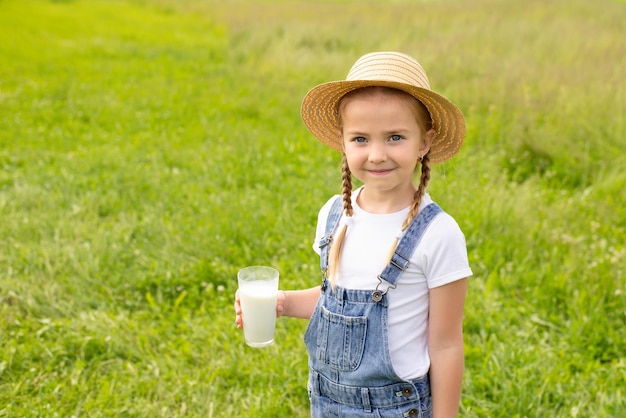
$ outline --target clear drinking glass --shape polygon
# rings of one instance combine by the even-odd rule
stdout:
[[[264,347],[273,344],[276,319],[276,304],[278,289],[279,273],[276,269],[265,266],[251,266],[241,269],[238,273],[238,282],[240,303],[242,308],[245,342],[252,347]]]

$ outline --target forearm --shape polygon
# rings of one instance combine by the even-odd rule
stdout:
[[[457,418],[460,401],[464,363],[464,353],[463,342],[446,347],[436,348],[429,350],[431,361],[430,378],[434,418]]]
[[[318,286],[313,288],[302,290],[295,290],[285,291],[285,297],[283,315],[298,318],[309,319],[312,315],[320,295],[320,287]]]

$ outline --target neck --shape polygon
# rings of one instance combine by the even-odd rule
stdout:
[[[378,214],[394,213],[406,208],[412,204],[416,188],[411,184],[401,190],[378,190],[374,188],[368,188],[364,186],[357,197],[357,202],[362,209],[368,212]]]

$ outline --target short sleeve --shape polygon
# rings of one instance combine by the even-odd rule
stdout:
[[[419,259],[426,277],[429,288],[434,288],[468,277],[473,274],[469,264],[465,236],[455,220],[448,214],[444,212],[437,216],[425,232],[415,254]]]

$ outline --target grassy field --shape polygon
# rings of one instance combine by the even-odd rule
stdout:
[[[458,104],[467,116],[468,136],[459,157],[433,170],[430,193],[457,220],[466,234],[472,270],[466,312],[466,369],[461,413],[463,417],[626,417],[626,87],[625,2],[612,0],[408,0],[382,1],[43,0],[0,0],[0,417],[305,417],[308,413],[306,352],[302,341],[305,321],[283,318],[278,322],[276,344],[264,350],[248,349],[234,323],[232,304],[238,268],[263,263],[280,269],[283,288],[299,288],[319,283],[318,261],[311,248],[318,208],[340,188],[339,156],[313,139],[299,120],[299,104],[307,89],[320,82],[343,78],[356,57],[373,50],[400,50],[415,56],[427,70],[432,86]]]

